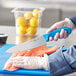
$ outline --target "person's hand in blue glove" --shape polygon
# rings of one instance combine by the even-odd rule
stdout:
[[[58,22],[57,22],[48,29],[46,33],[48,33],[59,28],[65,27],[69,27],[73,30],[75,26],[74,25],[70,19],[66,18],[65,19],[65,20]],[[63,28],[60,33],[61,34],[57,33],[56,34],[54,38],[52,37],[49,38],[50,41],[54,40],[57,41],[59,39],[68,37],[68,34],[67,33]]]

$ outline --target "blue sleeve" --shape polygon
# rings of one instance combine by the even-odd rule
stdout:
[[[60,76],[65,75],[71,73],[76,72],[76,46],[72,46],[74,47],[71,47],[67,50],[62,50],[63,47],[62,47],[58,50],[50,55],[49,56],[49,70],[52,76]]]
[[[69,18],[73,23],[76,27],[76,16],[73,16]]]

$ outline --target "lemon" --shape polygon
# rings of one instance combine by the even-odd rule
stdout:
[[[25,26],[26,27],[27,26],[27,22],[24,17],[18,17],[16,20],[16,24],[20,26]]]
[[[37,30],[37,28],[29,27],[27,30],[27,34],[32,35],[36,34]]]
[[[39,25],[39,21],[38,18],[32,17],[34,18],[31,18],[30,22],[30,26],[33,27],[37,27]]]
[[[25,20],[30,20],[33,16],[34,15],[30,12],[26,12],[24,15],[24,17],[27,19]]]
[[[36,8],[38,9],[34,9],[33,11],[40,11],[40,9]]]
[[[35,17],[39,17],[39,13],[35,13],[41,10],[39,9],[34,9],[33,12],[34,12],[33,15]]]
[[[18,29],[17,33],[18,31],[18,34],[26,34],[27,27],[19,26]]]

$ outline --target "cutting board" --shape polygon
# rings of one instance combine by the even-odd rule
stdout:
[[[11,55],[10,53],[6,53],[6,50],[16,45],[14,44],[5,44],[4,46],[0,48],[0,74],[8,74],[10,76],[13,74],[13,75],[17,75],[21,76],[19,75],[24,76],[28,76],[26,75],[33,76],[50,76],[50,73],[48,71],[42,70],[30,70],[20,69],[16,71],[6,71],[2,70],[4,66],[4,65],[8,59]]]
[[[4,66],[4,65],[8,59],[11,55],[11,54],[6,52],[6,50],[16,45],[14,44],[5,44],[4,46],[0,48],[0,74],[4,74],[4,76],[6,76],[8,73],[8,76],[14,75],[12,76],[16,75],[14,76],[18,75],[16,76],[51,76],[49,72],[44,70],[31,70],[21,69],[14,71],[6,71],[2,70]],[[68,48],[64,47],[63,50],[64,48],[64,50]],[[49,47],[50,47],[50,46],[49,45]]]

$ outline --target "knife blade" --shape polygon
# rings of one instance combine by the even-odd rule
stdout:
[[[60,33],[62,29],[65,29],[63,30],[67,31],[68,34],[70,34],[72,30],[70,30],[72,29],[68,27],[64,27],[62,28],[60,28],[48,33],[33,39],[23,43],[17,45],[8,49],[6,52],[10,53],[14,53],[18,51],[22,51],[31,49],[44,45],[46,45],[49,40],[49,37],[53,37],[57,34],[55,33]]]

